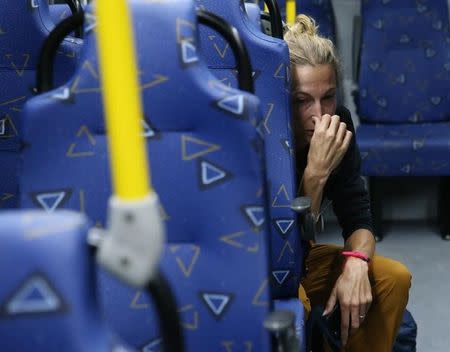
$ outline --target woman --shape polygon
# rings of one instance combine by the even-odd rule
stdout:
[[[338,88],[339,64],[333,44],[330,40],[318,36],[314,20],[304,15],[298,15],[295,24],[288,29],[284,37],[289,46],[293,81],[292,91],[293,107],[293,123],[296,141],[297,169],[301,176],[300,193],[311,198],[313,215],[317,219],[324,198],[331,200],[343,233],[345,247],[311,244],[306,258],[305,273],[299,293],[306,310],[317,305],[325,306],[324,316],[330,314],[338,303],[341,311],[341,339],[346,351],[362,351],[391,352],[392,348],[408,299],[411,277],[406,267],[398,262],[375,255],[375,242],[371,222],[369,197],[360,174],[360,154],[354,138],[355,131],[349,111],[337,105],[336,95]]]

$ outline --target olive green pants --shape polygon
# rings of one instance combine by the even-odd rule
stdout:
[[[408,300],[411,281],[411,274],[404,265],[391,259],[375,255],[369,265],[369,278],[372,288],[373,301],[365,319],[356,333],[350,337],[343,351],[350,352],[391,352]],[[344,248],[332,245],[315,244],[312,247],[306,260],[306,274],[299,289],[299,296],[304,305],[306,317],[308,316],[312,306],[320,305],[325,306],[336,281],[341,273],[344,258],[341,254]]]

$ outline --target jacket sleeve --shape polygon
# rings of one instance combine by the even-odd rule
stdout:
[[[361,160],[359,150],[356,141],[355,131],[350,112],[344,108],[339,108],[336,113],[341,117],[341,121],[347,123],[347,129],[353,133],[352,141],[340,165],[331,176],[325,188],[325,195],[332,201],[335,214],[342,229],[342,235],[345,240],[355,231],[359,229],[367,229],[373,233],[372,219],[370,207],[370,201],[369,194],[364,181],[360,174],[361,164]]]

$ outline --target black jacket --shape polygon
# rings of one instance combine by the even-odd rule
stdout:
[[[342,235],[345,240],[356,230],[361,229],[369,229],[373,234],[372,220],[370,208],[370,198],[363,179],[360,174],[361,160],[359,150],[355,140],[355,131],[350,112],[344,107],[338,107],[336,113],[347,125],[347,129],[353,133],[352,141],[341,163],[330,176],[325,186],[323,197],[332,201],[334,211],[342,229]],[[297,154],[297,168],[300,178],[306,166],[309,147]]]

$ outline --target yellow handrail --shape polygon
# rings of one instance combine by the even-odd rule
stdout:
[[[286,21],[288,24],[292,24],[295,22],[296,14],[296,1],[294,0],[286,0]]]
[[[123,200],[135,200],[143,198],[152,192],[149,180],[149,170],[144,142],[142,121],[143,117],[136,64],[136,59],[131,22],[126,0],[97,0],[96,9],[98,24],[98,40],[99,60],[103,91],[103,99],[109,145],[114,194]]]

